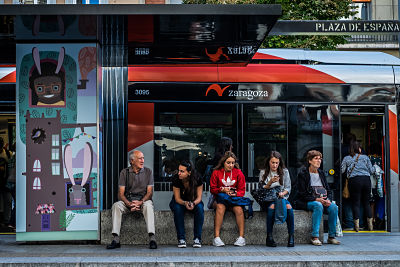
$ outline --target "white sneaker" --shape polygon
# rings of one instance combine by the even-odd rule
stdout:
[[[201,248],[201,241],[197,238],[195,239],[194,239],[193,243],[193,247],[196,248]]]
[[[178,241],[178,246],[177,244],[178,248],[186,248],[186,241],[183,239],[182,239]]]
[[[224,246],[225,246],[225,245],[221,239],[219,238],[221,237],[215,237],[213,241],[213,246],[219,247]]]
[[[246,245],[245,238],[244,238],[240,236],[236,239],[236,240],[234,244],[236,246],[244,246]]]

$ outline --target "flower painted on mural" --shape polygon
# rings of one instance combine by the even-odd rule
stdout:
[[[37,207],[35,214],[50,214],[55,213],[55,208],[53,204],[39,204]]]

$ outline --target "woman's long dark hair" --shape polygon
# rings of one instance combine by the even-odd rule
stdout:
[[[353,141],[350,145],[349,153],[352,157],[357,154],[361,154],[360,150],[361,146],[359,142],[357,141]]]
[[[230,151],[226,151],[225,153],[219,161],[217,165],[214,169],[214,170],[218,170],[224,168],[224,164],[227,159],[231,157],[235,160],[235,164],[234,167],[238,169],[240,169],[239,164],[237,162],[237,158],[234,153]]]
[[[283,179],[284,171],[282,171],[286,168],[281,155],[279,152],[275,151],[271,151],[271,152],[268,158],[266,159],[264,168],[265,170],[265,172],[262,178],[262,181],[265,182],[270,172],[270,166],[269,164],[271,159],[273,158],[277,158],[279,161],[279,163],[277,171],[279,178],[280,176],[279,181],[280,185],[283,185]]]
[[[189,197],[189,199],[193,201],[194,200],[197,198],[197,181],[198,179],[196,171],[193,167],[193,164],[188,160],[182,160],[179,165],[180,165],[186,168],[187,171],[191,173],[190,174],[188,178],[189,182],[189,187],[187,191],[186,192],[188,193]]]

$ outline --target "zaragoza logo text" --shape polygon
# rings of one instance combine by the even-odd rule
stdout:
[[[252,100],[256,97],[268,97],[268,91],[262,91],[247,89],[249,90],[228,90],[228,96],[230,97],[243,98],[247,98],[248,100]],[[208,87],[205,95],[207,96],[208,95],[209,91],[213,90],[221,97],[226,89],[231,86],[230,85],[226,86],[222,89],[221,86],[217,84],[213,84]]]

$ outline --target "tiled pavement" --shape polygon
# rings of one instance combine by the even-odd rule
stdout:
[[[382,234],[347,234],[340,238],[342,244],[338,246],[325,244],[319,248],[311,245],[299,244],[293,248],[281,247],[273,248],[250,245],[243,247],[235,247],[230,245],[220,248],[207,246],[197,249],[190,247],[182,249],[172,246],[161,246],[156,250],[151,250],[144,246],[123,246],[119,249],[111,250],[106,250],[103,245],[91,244],[61,243],[56,242],[48,243],[23,244],[15,243],[15,235],[0,235],[0,266],[7,266],[11,265],[28,266],[50,265],[55,266],[177,266],[196,266],[200,265],[217,266],[258,266],[262,265],[277,266],[400,266],[400,233],[387,233]]]

